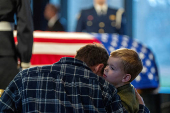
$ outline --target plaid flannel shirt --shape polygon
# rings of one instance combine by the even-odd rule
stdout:
[[[13,80],[8,86],[0,99],[0,112],[21,112],[25,113],[32,112],[45,112],[50,113],[48,112],[65,113],[107,113],[105,112],[112,113],[121,113],[126,112],[121,103],[120,98],[117,94],[117,91],[114,86],[110,85],[110,84],[100,77],[96,75],[90,70],[85,63],[74,58],[64,57],[60,61],[48,66],[36,67],[27,69],[19,72]],[[149,110],[144,106],[140,105],[140,109],[139,113],[149,113]]]

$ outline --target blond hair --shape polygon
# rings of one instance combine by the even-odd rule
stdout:
[[[123,69],[126,74],[130,74],[131,76],[131,80],[129,82],[133,81],[138,75],[142,70],[143,68],[142,62],[137,53],[137,52],[131,49],[123,48],[124,49],[119,49],[115,51],[111,52],[110,56],[113,57],[122,59],[121,60],[123,65]]]

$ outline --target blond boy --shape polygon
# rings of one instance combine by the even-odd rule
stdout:
[[[142,70],[143,67],[142,62],[137,53],[133,50],[124,48],[125,49],[119,49],[115,51],[111,52],[111,54],[108,60],[108,64],[104,70],[103,78],[114,85],[117,89],[119,95],[122,101],[123,106],[124,106],[129,113],[137,113],[139,109],[139,104],[136,98],[135,93],[134,87],[132,86],[130,82],[132,82],[138,75]]]

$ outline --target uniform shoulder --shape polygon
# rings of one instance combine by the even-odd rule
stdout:
[[[77,19],[80,19],[81,16],[85,16],[86,15],[87,16],[88,15],[95,10],[94,7],[89,7],[91,8],[82,9],[79,14],[78,13]]]

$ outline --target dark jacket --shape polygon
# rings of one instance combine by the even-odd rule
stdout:
[[[65,31],[64,27],[63,26],[60,21],[60,19],[58,19],[52,27],[48,27],[47,30],[48,31]]]
[[[1,30],[0,33],[0,56],[16,56],[16,55],[20,58],[21,62],[26,62],[26,63],[30,62],[31,57],[32,53],[33,37],[33,23],[31,11],[30,6],[30,0],[0,0],[0,22],[4,22],[3,21],[7,22],[14,23],[14,14],[16,14],[17,20],[17,37],[18,43],[17,48],[15,45],[13,35],[13,31],[5,31]]]

